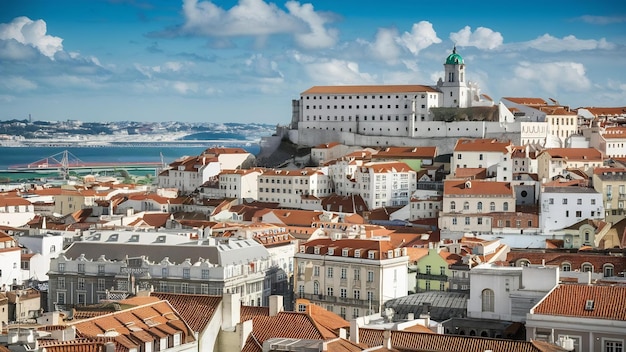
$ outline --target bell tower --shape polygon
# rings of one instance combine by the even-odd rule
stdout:
[[[466,82],[464,61],[462,56],[457,53],[455,45],[453,51],[447,58],[444,64],[445,77],[441,78],[440,79],[437,85],[443,94],[443,107],[455,107],[464,108],[470,106],[470,93]]]

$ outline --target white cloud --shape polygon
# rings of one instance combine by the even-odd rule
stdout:
[[[626,22],[626,16],[601,16],[585,15],[578,18],[584,22],[592,24],[604,25],[608,24],[617,23],[621,23]]]
[[[293,16],[300,19],[306,23],[310,29],[310,33],[296,33],[295,38],[299,45],[304,48],[310,49],[331,47],[331,46],[335,45],[338,39],[338,32],[333,29],[326,29],[325,24],[329,20],[314,11],[313,5],[309,4],[301,4],[295,1],[288,1],[285,5]]]
[[[397,32],[392,29],[380,28],[378,31],[374,42],[370,44],[370,47],[374,56],[385,61],[394,61],[398,58],[401,53],[401,51],[396,42],[397,38]]]
[[[607,42],[605,38],[599,40],[587,39],[589,40],[579,39],[572,35],[566,36],[561,39],[552,36],[548,34],[545,34],[533,40],[516,45],[513,47],[527,48],[531,48],[547,52],[575,51],[603,49],[611,49],[615,47],[614,43]]]
[[[411,32],[404,32],[402,36],[397,39],[398,43],[407,48],[412,54],[417,55],[421,49],[422,50],[433,44],[441,43],[441,39],[437,37],[437,35],[431,23],[427,21],[421,21],[421,22],[413,24]]]
[[[274,78],[278,77],[282,79],[283,75],[278,68],[278,63],[265,57],[261,54],[254,54],[244,61],[246,66],[254,75],[268,78],[272,77]]]
[[[177,81],[172,83],[172,87],[179,93],[182,94],[186,94],[191,92],[194,93],[198,91],[198,83],[188,82]]]
[[[234,6],[227,10],[215,5],[212,1],[192,0],[183,0],[183,10],[185,21],[179,32],[173,33],[173,35],[198,35],[219,37],[242,36],[254,36],[263,41],[265,36],[276,34],[292,34],[299,46],[307,49],[322,48],[333,46],[338,41],[338,31],[324,27],[331,19],[321,13],[315,11],[311,4],[301,4],[295,1],[290,1],[285,4],[289,14],[272,3],[267,3],[262,0],[241,0]]]
[[[0,39],[5,40],[14,40],[22,44],[31,46],[35,48],[42,54],[53,60],[55,53],[63,50],[62,42],[62,38],[49,35],[46,34],[47,30],[46,22],[42,20],[33,21],[27,17],[21,16],[14,19],[9,23],[0,24]]]
[[[471,27],[467,26],[457,32],[450,33],[450,39],[456,43],[456,45],[463,47],[468,47],[472,46],[481,49],[486,49],[491,50],[499,47],[503,42],[503,37],[500,33],[484,27],[479,27],[472,33]]]
[[[180,71],[183,67],[183,63],[175,61],[171,61],[173,62],[167,62],[164,64],[164,68],[170,71],[176,72]]]
[[[34,82],[23,77],[11,76],[13,77],[7,77],[3,78],[0,82],[0,86],[1,86],[5,89],[16,92],[19,92],[33,90],[37,88],[37,84]]]
[[[555,94],[559,91],[585,91],[591,87],[591,83],[586,74],[584,64],[573,62],[534,63],[526,62],[521,62],[518,66],[514,68],[514,72],[516,79],[525,82],[530,85],[538,84],[542,89],[551,94]]]
[[[294,57],[303,67],[306,73],[316,84],[333,85],[369,84],[375,83],[375,77],[367,73],[360,72],[358,63],[349,61],[334,59],[315,59],[309,56],[299,54],[295,52]]]

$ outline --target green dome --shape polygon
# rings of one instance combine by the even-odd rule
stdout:
[[[453,53],[448,56],[446,60],[445,64],[450,64],[454,65],[463,64],[464,62],[462,56],[456,53],[456,47],[454,47],[453,52]]]

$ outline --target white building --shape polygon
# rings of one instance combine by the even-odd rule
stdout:
[[[21,249],[16,241],[10,236],[4,232],[0,231],[0,289],[4,290],[8,290],[11,286],[15,284],[19,285],[22,284],[22,275],[20,267],[21,259]]]
[[[501,182],[477,180],[470,181],[456,180],[444,181],[443,208],[439,215],[439,228],[448,232],[477,232],[490,233],[494,227],[504,227],[496,223],[496,219],[500,220],[505,219],[514,220],[516,207],[515,192],[509,182]]]
[[[24,281],[30,279],[40,281],[48,281],[48,272],[50,268],[50,260],[57,257],[63,251],[64,239],[63,235],[58,235],[42,230],[43,233],[32,235],[16,235],[15,238],[19,244],[27,249],[28,254],[38,254],[42,258],[34,258],[29,260],[28,268],[26,268],[23,259],[22,268]]]
[[[352,319],[363,315],[380,312],[385,302],[391,299],[407,295],[408,256],[405,249],[394,246],[389,238],[369,239],[334,239],[327,238],[309,241],[301,246],[295,256],[296,270],[295,281],[296,297],[308,299],[312,302],[340,315],[345,319]]]
[[[360,151],[356,151],[350,154],[329,162],[326,165],[328,168],[330,176],[333,182],[335,193],[341,196],[345,196],[353,194],[358,194],[357,190],[357,186],[355,178],[356,173],[359,167],[365,163],[371,161],[372,152],[367,150]]]
[[[483,168],[487,169],[487,177],[496,177],[496,181],[510,181],[512,178],[512,163],[511,154],[514,147],[510,141],[505,142],[501,142],[495,139],[459,139],[455,146],[451,163],[452,172],[458,168]]]
[[[562,229],[578,222],[584,219],[604,219],[603,195],[592,188],[572,186],[564,186],[562,187],[543,187],[540,197],[540,227],[544,232],[548,232]]]
[[[417,188],[417,173],[409,167],[406,163],[400,162],[370,162],[364,164],[356,170],[355,178],[356,180],[356,192],[358,192],[368,205],[369,209],[373,209],[388,206],[400,206],[409,204],[410,197]]]
[[[251,169],[240,169],[222,170],[219,175],[219,188],[224,198],[245,199],[258,199],[258,177],[262,174],[264,170],[259,168],[255,168]]]
[[[0,193],[0,225],[11,227],[20,227],[25,225],[35,217],[34,206],[31,202],[21,197],[17,196],[1,195]]]
[[[206,182],[217,177],[221,170],[228,169],[235,169],[240,168],[248,160],[254,156],[241,148],[209,148],[201,154],[197,156],[186,156],[171,163],[167,169],[160,172],[157,181],[158,187],[163,188],[176,188],[183,193],[188,193],[192,192]]]
[[[566,170],[570,168],[575,169],[580,169],[588,175],[591,176],[594,168],[599,167],[603,165],[603,158],[601,152],[594,148],[552,148],[541,151],[537,157],[538,173],[539,180],[543,182],[550,180],[557,176],[563,175]]]
[[[303,208],[309,196],[317,198],[329,196],[333,193],[333,187],[330,176],[327,173],[327,168],[305,168],[307,169],[289,170],[284,170],[280,169],[268,170],[258,177],[258,200],[268,202],[278,202],[281,207]]]
[[[412,195],[409,206],[409,216],[408,220],[412,221],[420,219],[436,218],[438,216],[443,204],[443,198],[440,191],[424,190],[416,190]]]
[[[467,307],[467,313],[469,318],[500,320],[520,322],[526,321],[526,316],[537,302],[545,297],[559,282],[559,267],[532,266],[520,267],[508,267],[494,266],[490,264],[481,264],[470,270],[470,296]]]

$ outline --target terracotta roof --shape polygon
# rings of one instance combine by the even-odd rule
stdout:
[[[504,142],[499,141],[496,139],[473,139],[459,138],[456,143],[454,150],[455,152],[464,151],[487,152],[496,152],[507,153],[508,151],[507,147],[513,146],[512,142],[508,141]]]
[[[626,127],[607,127],[603,133],[602,132],[602,137],[606,139],[622,139],[626,138]]]
[[[369,169],[374,173],[395,173],[408,172],[413,171],[409,165],[403,162],[370,162],[363,165],[363,167]]]
[[[594,174],[598,175],[620,173],[626,175],[626,168],[614,167],[595,167],[593,171]]]
[[[382,93],[387,94],[402,93],[425,92],[438,92],[440,91],[430,86],[420,85],[358,85],[353,86],[314,86],[301,93],[301,95],[324,94],[377,94]]]
[[[454,176],[455,178],[464,179],[468,178],[477,179],[485,179],[487,175],[487,169],[485,168],[456,168],[454,171]]]
[[[28,206],[32,204],[27,200],[21,197],[13,197],[4,195],[0,195],[0,207],[13,206]]]
[[[500,182],[477,180],[468,181],[460,180],[448,180],[444,182],[444,196],[457,195],[469,195],[486,196],[490,195],[492,196],[496,195],[503,196],[514,196],[514,191],[509,182]],[[468,188],[466,182],[470,183]]]
[[[240,320],[241,322],[245,321],[250,320],[257,316],[269,316],[269,307],[255,306],[251,306],[241,305],[240,312]]]
[[[531,310],[531,314],[551,315],[612,320],[626,321],[626,286],[608,286],[567,284],[565,285],[560,285],[552,291],[539,303]],[[587,304],[592,304],[592,307],[588,307]]]
[[[598,116],[615,116],[626,115],[626,107],[583,107],[583,109],[590,111],[593,115]]]
[[[505,99],[514,103],[524,105],[535,106],[548,105],[548,104],[544,99],[540,98],[518,97],[504,97],[501,99]]]
[[[255,339],[261,343],[267,339],[275,337],[320,340],[335,339],[337,334],[325,327],[317,323],[307,313],[289,312],[281,312],[274,316],[257,316],[253,318],[253,329],[252,333]]]
[[[153,292],[149,295],[159,298],[158,299],[168,301],[187,323],[194,332],[202,332],[213,317],[216,310],[222,299],[222,296],[215,296],[188,294],[180,294],[157,292]]]
[[[527,260],[532,264],[539,265],[555,265],[560,266],[564,263],[570,263],[572,271],[580,270],[585,262],[592,265],[595,272],[602,273],[604,264],[609,264],[613,265],[615,274],[626,271],[626,260],[622,257],[607,254],[600,252],[588,252],[588,251],[572,253],[566,250],[525,251],[511,250],[507,255],[507,262],[514,265],[517,261],[522,259]]]
[[[394,349],[401,351],[420,351],[463,352],[483,352],[489,350],[495,351],[518,352],[560,352],[565,350],[557,346],[537,341],[520,341],[475,337],[426,333],[399,331],[391,331],[391,344]],[[361,328],[359,331],[359,341],[372,347],[383,345],[383,330],[365,329]]]
[[[594,148],[551,148],[543,151],[538,155],[546,153],[554,159],[560,158],[570,160],[579,160],[598,161],[602,161],[602,153]]]
[[[389,147],[382,150],[372,156],[373,159],[380,158],[393,158],[416,159],[432,159],[436,157],[437,147],[433,146],[429,146],[425,147]]]
[[[334,256],[339,258],[343,256],[343,248],[348,249],[348,257],[357,258],[368,259],[370,251],[374,256],[373,260],[382,260],[387,259],[387,250],[393,250],[400,247],[394,245],[391,241],[387,240],[357,239],[342,239],[334,240],[326,238],[308,241],[304,244],[305,248],[305,253],[310,254],[314,254],[317,247],[319,255],[324,255],[326,258]],[[360,251],[358,256],[356,256],[356,250]],[[331,248],[333,253],[329,255]]]

